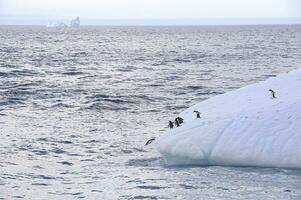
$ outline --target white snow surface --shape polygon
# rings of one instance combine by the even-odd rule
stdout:
[[[276,167],[287,168],[297,168],[301,169],[301,68],[282,75],[254,84],[220,95],[214,97],[199,103],[187,109],[178,115],[184,118],[184,124],[180,127],[168,130],[157,139],[157,149],[162,154],[167,165],[213,165],[236,166]],[[201,119],[196,119],[195,109],[201,112]],[[276,98],[272,98],[269,89],[273,89],[276,93]]]

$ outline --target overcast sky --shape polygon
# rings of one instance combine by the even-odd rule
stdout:
[[[102,19],[116,19],[120,20],[135,19],[143,20],[156,19],[166,20],[175,19],[187,19],[191,20],[202,19],[260,19],[301,18],[301,0],[0,0],[0,24],[11,23],[21,21],[34,22],[38,23],[38,19],[46,21],[53,20],[62,20],[69,19],[80,16],[83,21]]]

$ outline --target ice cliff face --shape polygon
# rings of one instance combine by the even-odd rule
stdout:
[[[184,120],[184,124],[180,127],[167,131],[157,139],[157,149],[163,156],[167,165],[220,165],[243,166],[275,167],[294,168],[301,168],[301,68],[294,71],[274,77],[262,82],[247,86],[231,92],[216,96],[193,106],[179,114]],[[197,120],[194,110],[198,110],[201,114],[201,118]],[[276,93],[276,98],[272,98],[271,93],[268,89],[273,89]]]

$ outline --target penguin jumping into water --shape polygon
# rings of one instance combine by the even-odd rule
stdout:
[[[270,93],[271,91],[272,97],[272,98],[276,98],[275,93],[272,89],[269,89]]]
[[[168,127],[171,129],[174,127],[173,122],[169,121],[169,123]]]
[[[196,118],[200,118],[200,112],[195,110],[192,112],[196,113]]]
[[[148,140],[145,145],[146,146],[153,142],[155,139],[156,138],[152,138]]]

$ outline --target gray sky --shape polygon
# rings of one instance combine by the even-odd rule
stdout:
[[[256,23],[256,19],[271,19],[278,20],[282,19],[297,18],[301,19],[301,0],[0,0],[0,24],[26,23],[41,24],[53,20],[69,20],[77,16],[81,17],[82,21],[88,23],[97,22],[97,20],[107,20],[107,24],[112,20],[126,21],[130,18],[133,22],[138,20],[142,21],[159,20],[165,21],[172,20],[181,19],[185,21],[204,22],[215,23],[220,19],[224,20],[227,19],[234,21],[242,21],[245,19]]]

